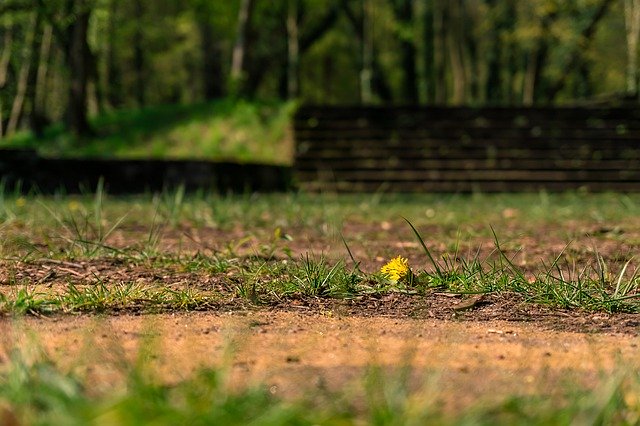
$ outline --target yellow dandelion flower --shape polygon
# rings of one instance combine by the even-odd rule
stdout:
[[[18,197],[15,202],[17,207],[23,207],[27,204],[27,200],[23,197]]]
[[[381,269],[381,273],[387,278],[392,281],[399,281],[406,277],[411,273],[407,259],[400,256],[398,256],[385,264]]]
[[[68,203],[68,207],[71,212],[74,212],[80,210],[82,206],[81,205],[78,201],[74,200],[72,200]]]

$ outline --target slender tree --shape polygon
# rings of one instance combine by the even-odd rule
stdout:
[[[28,94],[30,80],[32,80],[34,65],[34,49],[41,20],[40,15],[37,11],[32,13],[22,51],[22,61],[18,77],[16,93],[13,102],[5,134],[10,135],[16,132],[20,121],[23,115],[23,111]]]
[[[236,94],[245,94],[244,80],[246,79],[246,61],[248,45],[247,40],[250,29],[252,16],[255,4],[253,0],[241,0],[240,7],[238,14],[238,18],[235,42],[233,49],[232,60],[230,75],[232,86],[232,91]]]
[[[453,84],[452,103],[459,105],[465,103],[468,80],[467,71],[465,65],[463,47],[464,38],[463,33],[464,31],[463,0],[453,0],[447,3],[451,14],[450,26],[448,25],[447,43],[448,51],[448,55],[450,59]]]
[[[301,70],[301,63],[307,52],[320,40],[333,29],[340,15],[341,5],[339,0],[332,0],[324,11],[312,11],[307,2],[300,0],[289,0],[286,16],[287,40],[287,55],[286,66],[281,75],[281,80],[279,86],[281,96],[291,99],[301,96],[300,76]]]
[[[365,20],[370,19],[370,14],[368,17],[364,15],[371,12],[368,5],[371,0],[357,0],[359,13],[355,12],[351,6],[352,2],[349,0],[341,0],[342,9],[350,24],[358,44],[359,58],[359,101],[364,104],[372,102],[374,93],[378,98],[384,102],[391,102],[392,98],[392,92],[386,79],[382,68],[379,62],[375,46],[373,45],[372,28],[367,26]]]
[[[224,75],[223,66],[223,53],[220,41],[216,35],[216,30],[209,14],[201,14],[198,23],[201,40],[202,66],[204,97],[207,100],[212,100],[220,98],[225,95]]]
[[[13,25],[9,24],[6,29],[3,39],[3,49],[0,55],[0,93],[5,92],[8,80],[9,66],[11,57],[11,53],[13,45]],[[5,120],[3,115],[4,105],[4,100],[2,96],[0,96],[0,138],[5,134]]]
[[[514,0],[501,1],[495,0],[486,0],[492,25],[490,29],[488,38],[489,46],[486,56],[487,78],[485,85],[485,100],[490,103],[502,103],[513,100],[511,80],[515,71],[510,63],[514,55],[512,55],[509,41],[509,37],[513,35],[516,16]]]
[[[47,84],[47,80],[49,72],[49,63],[51,55],[52,41],[52,29],[50,25],[46,25],[44,28],[41,41],[36,79],[34,86],[31,116],[30,122],[31,128],[35,135],[39,137],[43,135],[45,127],[49,122],[46,113],[46,106],[48,97]]]
[[[287,29],[287,98],[292,99],[297,98],[299,93],[299,74],[300,52],[299,27],[299,0],[289,0],[286,25]]]
[[[448,98],[447,79],[447,68],[446,55],[447,39],[446,30],[448,23],[448,10],[444,0],[433,0],[434,53],[435,86],[435,102],[438,104],[445,104]]]
[[[145,89],[146,85],[145,66],[144,38],[143,31],[144,6],[142,0],[133,0],[133,11],[136,24],[133,36],[133,42],[135,79],[135,91],[137,103],[139,107],[146,105],[146,96]]]
[[[57,43],[62,49],[69,77],[69,91],[66,118],[69,129],[78,136],[86,136],[94,133],[88,121],[88,105],[87,100],[89,80],[95,75],[95,58],[89,46],[88,40],[89,26],[93,8],[92,0],[64,0],[61,4],[44,0],[34,0],[38,11],[47,19],[52,28],[53,33]]]
[[[418,60],[417,70],[418,74],[419,98],[419,102],[430,104],[435,102],[435,76],[434,39],[434,0],[422,0],[416,3],[416,15],[415,20],[417,20],[416,31],[418,35],[416,38],[416,45]]]
[[[627,46],[627,93],[634,96],[638,96],[638,46],[640,38],[640,0],[624,0],[624,10]]]
[[[70,73],[70,88],[68,118],[69,127],[77,136],[84,136],[94,133],[88,121],[88,111],[87,96],[93,58],[87,39],[92,8],[88,0],[68,0],[69,9],[75,12],[68,15],[76,18],[68,25],[65,39],[67,48],[65,56]]]
[[[523,81],[522,102],[525,105],[532,105],[537,101],[542,100],[548,84],[544,79],[543,72],[546,68],[551,45],[551,41],[549,35],[551,26],[559,17],[557,10],[553,8],[547,8],[539,20],[539,26],[538,35],[533,42],[533,46],[526,55],[526,67]]]
[[[401,98],[404,103],[417,104],[419,100],[417,64],[417,51],[416,44],[413,37],[414,32],[413,27],[415,23],[414,18],[414,2],[411,0],[392,0],[392,6],[398,29],[395,36],[399,38],[400,52],[400,65],[403,75],[401,90]]]

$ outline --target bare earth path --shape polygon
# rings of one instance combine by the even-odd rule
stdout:
[[[272,393],[285,397],[294,397],[316,390],[358,389],[368,367],[379,364],[388,375],[387,386],[402,365],[412,366],[412,387],[423,385],[433,402],[455,409],[473,404],[532,394],[552,395],[560,390],[559,377],[589,387],[601,386],[612,371],[640,368],[639,336],[632,333],[581,333],[543,329],[535,324],[500,321],[470,321],[341,316],[277,311],[247,311],[228,313],[197,313],[181,314],[94,316],[64,316],[45,319],[27,317],[17,321],[8,318],[0,319],[1,336],[0,365],[7,360],[9,348],[36,340],[62,368],[80,368],[93,379],[97,388],[118,383],[123,373],[123,366],[136,359],[151,366],[170,384],[184,378],[198,367],[230,366],[232,384],[240,386],[255,384],[266,385]],[[140,356],[138,349],[141,342],[153,342],[153,350]]]

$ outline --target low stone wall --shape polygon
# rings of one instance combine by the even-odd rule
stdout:
[[[309,107],[300,108],[295,118],[296,155],[294,177],[301,188],[312,191],[363,192],[383,191],[396,192],[472,192],[535,191],[539,190],[562,191],[584,188],[593,191],[640,191],[640,108],[491,108],[397,107]]]
[[[69,159],[47,158],[41,157],[31,150],[1,149],[0,154],[0,179],[4,182],[5,188],[13,188],[19,185],[25,191],[33,190],[43,193],[62,191],[69,193],[90,192],[94,191],[100,179],[104,180],[105,187],[109,193],[131,193],[154,192],[183,185],[188,191],[200,189],[217,191],[222,193],[233,192],[276,192],[289,190],[291,186],[291,167],[256,164],[244,164],[229,162],[166,160]]]

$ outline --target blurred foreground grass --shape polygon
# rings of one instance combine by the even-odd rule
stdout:
[[[8,358],[0,368],[0,425],[140,425],[144,424],[163,425],[189,424],[200,425],[381,425],[500,425],[631,425],[640,422],[640,377],[636,371],[627,371],[623,367],[612,373],[601,373],[596,385],[586,388],[573,381],[570,376],[562,378],[551,394],[527,394],[507,396],[494,402],[478,401],[465,409],[452,411],[441,402],[457,396],[443,394],[437,378],[401,365],[391,369],[370,365],[351,385],[334,392],[320,388],[298,397],[282,398],[266,382],[240,388],[231,381],[230,364],[186,374],[181,382],[166,384],[152,366],[153,343],[146,342],[133,362],[115,360],[111,365],[100,365],[123,378],[110,384],[95,383],[91,371],[80,364],[64,370],[35,345],[19,348],[7,348]]]

